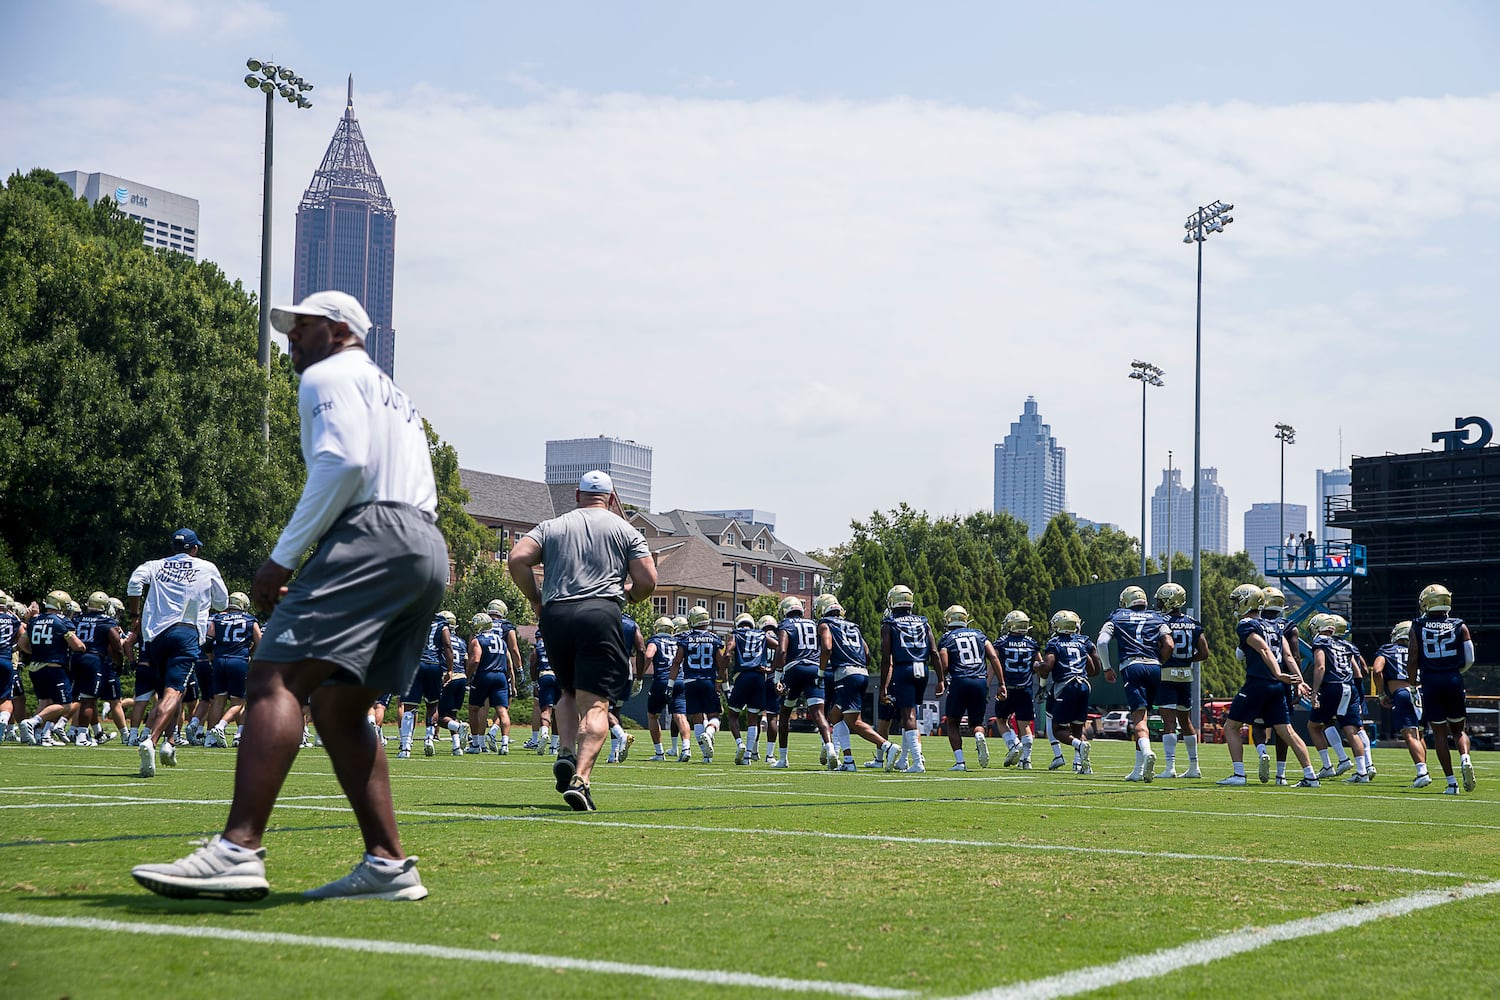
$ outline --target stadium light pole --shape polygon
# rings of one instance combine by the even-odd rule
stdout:
[[[1280,481],[1279,530],[1277,542],[1277,564],[1281,568],[1285,542],[1285,449],[1287,445],[1295,443],[1295,429],[1291,425],[1283,423],[1275,424],[1276,438],[1280,443]]]
[[[739,576],[740,564],[736,561],[732,562],[723,562],[720,566],[732,569],[732,595],[728,618],[732,624],[737,613],[737,590],[740,580]]]
[[[271,62],[250,58],[245,65],[251,72],[244,77],[246,86],[265,93],[265,115],[260,285],[258,294],[259,304],[258,363],[266,378],[266,391],[262,409],[263,441],[269,442],[271,244],[272,230],[271,212],[272,186],[274,99],[279,96],[299,108],[309,109],[313,103],[302,95],[313,89],[313,85],[288,68]]]
[[[1142,439],[1141,484],[1140,575],[1145,578],[1147,570],[1146,533],[1147,497],[1147,386],[1164,386],[1163,370],[1148,362],[1133,359],[1128,377],[1140,381],[1142,389]]]
[[[1193,550],[1192,613],[1201,620],[1203,615],[1201,599],[1201,479],[1202,463],[1201,448],[1202,300],[1203,244],[1211,233],[1222,233],[1225,226],[1235,221],[1229,214],[1234,205],[1217,200],[1208,206],[1202,206],[1186,220],[1184,243],[1197,243],[1197,279],[1195,329],[1194,425],[1194,470],[1193,474],[1192,527]],[[1191,715],[1194,727],[1199,728],[1201,721],[1201,664],[1195,662],[1192,666],[1191,699]]]

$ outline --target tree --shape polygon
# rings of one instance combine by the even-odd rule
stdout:
[[[763,617],[768,615],[779,620],[779,599],[773,594],[768,593],[755,596],[748,603],[746,607],[747,613],[751,614],[758,621]]]
[[[1210,657],[1202,664],[1202,684],[1206,697],[1223,698],[1234,696],[1244,681],[1244,666],[1234,655],[1238,645],[1236,630],[1237,618],[1230,599],[1233,589],[1240,584],[1249,582],[1262,587],[1266,582],[1247,554],[1242,552],[1227,556],[1205,551],[1202,556],[1202,607],[1200,616],[1210,648]]]
[[[455,581],[444,601],[444,607],[454,612],[459,622],[459,631],[466,636],[473,634],[469,623],[474,615],[484,610],[491,600],[500,599],[507,605],[509,620],[516,624],[531,624],[535,620],[530,605],[511,579],[503,561],[495,561],[479,566]]]
[[[268,449],[262,438],[260,416],[268,384],[256,362],[257,308],[254,299],[212,264],[142,246],[142,229],[105,201],[90,207],[47,170],[12,176],[0,195],[0,400],[0,575],[11,589],[35,595],[61,586],[76,594],[102,589],[119,593],[136,563],[165,553],[172,530],[192,526],[228,579],[247,580],[268,554],[296,502],[304,472],[298,444],[295,376],[286,357],[275,351],[269,386],[272,438]]]
[[[455,448],[440,439],[430,423],[424,417],[423,426],[426,434],[438,496],[437,525],[446,542],[456,576],[462,577],[496,551],[496,542],[492,532],[478,523],[464,510],[471,497],[462,486],[459,461]]]
[[[1048,571],[1054,587],[1074,587],[1089,582],[1086,570],[1086,557],[1080,562],[1081,549],[1070,545],[1069,537],[1072,531],[1072,518],[1062,513],[1049,521],[1036,547],[1036,554]]]

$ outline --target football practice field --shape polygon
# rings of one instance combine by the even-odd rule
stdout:
[[[571,813],[553,790],[549,759],[519,749],[508,756],[420,757],[391,763],[402,836],[432,894],[420,903],[304,902],[298,893],[346,873],[361,856],[360,839],[322,750],[302,750],[266,838],[271,896],[254,904],[170,901],[139,889],[128,874],[134,864],[175,859],[221,827],[231,787],[234,750],[182,749],[180,766],[140,780],[137,753],[113,743],[96,749],[0,747],[0,923],[7,946],[0,962],[0,996],[89,998],[149,995],[401,997],[440,994],[707,998],[723,996],[987,997],[1170,996],[1494,995],[1500,984],[1500,775],[1496,753],[1475,753],[1478,790],[1455,798],[1409,786],[1413,768],[1404,750],[1376,750],[1379,777],[1368,787],[1328,781],[1314,791],[1258,784],[1252,755],[1250,788],[1214,788],[1229,766],[1222,746],[1203,749],[1204,780],[1125,784],[1133,748],[1124,742],[1095,741],[1093,777],[1048,771],[1044,740],[1028,773],[992,767],[952,774],[946,740],[925,738],[929,774],[829,773],[817,767],[817,744],[796,735],[789,771],[735,765],[727,734],[712,765],[652,762],[642,733],[627,763],[595,769],[596,814]]]

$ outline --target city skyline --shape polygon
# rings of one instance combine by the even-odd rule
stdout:
[[[1191,557],[1193,545],[1193,489],[1183,486],[1184,469],[1175,466],[1169,471],[1163,468],[1161,480],[1153,491],[1150,501],[1150,555],[1162,564],[1169,551]],[[1229,501],[1227,493],[1219,483],[1217,467],[1203,467],[1201,481],[1203,496],[1200,502],[1200,541],[1204,551],[1225,554],[1240,549],[1229,540]]]
[[[295,301],[320,290],[335,289],[356,296],[372,321],[365,350],[387,376],[394,377],[396,333],[393,324],[396,213],[368,148],[353,107],[353,75],[348,76],[346,104],[328,146],[303,195],[296,213],[293,292]]]
[[[1008,513],[1026,523],[1031,540],[1038,539],[1052,518],[1067,511],[1066,474],[1066,449],[1058,444],[1049,424],[1043,422],[1035,396],[1027,396],[1018,420],[1012,422],[1003,441],[994,445],[993,496],[992,510],[997,513]]]
[[[228,7],[186,0],[153,10],[133,0],[60,0],[11,10],[0,75],[5,169],[96,167],[202,199],[201,258],[257,288],[264,108],[241,84],[246,55],[272,54],[315,83],[313,112],[277,116],[272,301],[291,299],[295,208],[353,69],[383,180],[401,207],[400,331],[422,349],[403,352],[397,378],[467,464],[526,476],[542,463],[546,440],[598,430],[656,444],[655,490],[688,509],[724,503],[723,478],[704,476],[694,445],[709,429],[675,404],[708,371],[727,373],[733,390],[714,394],[719,423],[749,431],[735,446],[772,455],[731,499],[779,511],[794,544],[824,548],[848,539],[850,521],[904,502],[938,516],[988,508],[996,421],[974,421],[961,376],[982,371],[985,396],[1037,394],[1068,453],[1068,506],[1094,520],[1139,523],[1139,391],[1120,374],[1131,358],[1149,358],[1169,373],[1149,401],[1147,466],[1192,465],[1195,251],[1180,242],[1185,216],[1216,198],[1235,203],[1236,224],[1204,246],[1202,444],[1228,493],[1245,501],[1277,498],[1277,420],[1299,428],[1286,465],[1287,500],[1315,507],[1314,474],[1353,456],[1420,450],[1459,416],[1487,412],[1499,349],[1489,334],[1489,285],[1500,259],[1492,234],[1499,214],[1500,14],[1489,4],[1271,4],[1242,9],[1209,54],[1191,20],[1127,6],[1091,5],[1087,19],[1044,5],[872,5],[856,19],[837,8],[768,2],[740,19],[714,8],[467,9],[388,30],[399,7],[376,0],[362,17],[275,0]],[[142,51],[175,54],[147,93],[125,93]],[[1413,368],[1408,358],[1436,332],[1456,364]],[[1314,392],[1287,359],[1323,358]],[[500,393],[479,384],[474,358],[495,365]],[[635,372],[649,372],[653,391],[632,391]],[[1399,370],[1402,392],[1375,392]]]

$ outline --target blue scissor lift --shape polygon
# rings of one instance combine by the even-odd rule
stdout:
[[[1306,548],[1298,549],[1295,561],[1289,558],[1284,546],[1266,546],[1263,560],[1266,576],[1276,578],[1283,593],[1299,598],[1303,603],[1287,616],[1299,629],[1299,650],[1305,657],[1311,647],[1300,638],[1300,624],[1314,614],[1330,612],[1329,601],[1351,587],[1354,578],[1367,576],[1366,546],[1336,540],[1313,546],[1311,559],[1307,559]]]

